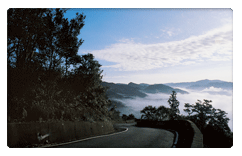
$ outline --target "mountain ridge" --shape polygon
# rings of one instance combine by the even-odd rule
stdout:
[[[171,94],[172,92],[173,91],[177,91],[175,92],[183,94],[187,94],[189,93],[180,89],[175,88],[162,84],[155,84],[151,85],[143,83],[139,84],[138,84],[131,82],[127,84],[116,83],[108,82],[102,82],[103,87],[107,87],[107,95],[109,98],[118,99],[122,99],[138,97],[143,98],[147,96],[146,92],[147,93],[160,93]]]
[[[201,80],[193,82],[188,82],[172,83],[164,83],[167,85],[171,87],[179,87],[188,89],[197,90],[201,90],[212,87],[216,88],[220,88],[228,90],[232,90],[233,88],[233,82],[229,82],[220,80],[213,80],[203,79],[205,80]]]
[[[201,80],[193,82],[186,82],[172,83],[156,84],[152,84],[142,83],[138,84],[133,82],[127,83],[129,84],[119,83],[107,82],[103,81],[102,84],[104,87],[108,87],[107,92],[107,96],[110,98],[123,99],[139,97],[142,98],[146,97],[148,95],[145,93],[152,93],[150,94],[161,93],[170,94],[173,92],[171,91],[176,91],[178,93],[184,94],[188,94],[188,92],[178,88],[182,88],[194,90],[204,90],[204,89],[212,87],[217,88],[221,88],[227,90],[232,90],[233,88],[233,83],[220,80],[215,80],[203,79],[205,80]]]

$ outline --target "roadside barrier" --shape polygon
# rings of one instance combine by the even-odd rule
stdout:
[[[191,121],[189,120],[187,120],[191,125],[194,131],[193,141],[191,147],[192,148],[203,148],[203,135],[196,125]]]
[[[63,121],[63,122],[29,123],[8,123],[7,126],[7,143],[8,147],[35,147],[39,145],[39,144],[50,143],[61,143],[94,136],[99,135],[107,134],[113,132],[114,132],[113,124],[110,122],[92,122],[94,123],[86,122],[81,122]]]

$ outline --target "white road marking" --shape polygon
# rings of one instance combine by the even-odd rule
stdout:
[[[86,139],[77,140],[69,142],[59,144],[53,145],[48,145],[40,147],[38,148],[51,147],[58,146],[74,143],[84,141],[97,138],[108,136],[114,135],[126,132],[128,131],[128,128],[125,129],[127,130],[120,132],[110,134],[97,136],[93,137],[85,138]]]
[[[177,143],[178,139],[178,134],[175,130],[174,132],[176,133],[175,138],[175,140],[172,147],[175,148],[176,148]]]

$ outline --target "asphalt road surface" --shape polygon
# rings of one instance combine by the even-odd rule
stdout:
[[[128,128],[128,130],[124,132],[118,134],[95,138],[78,142],[64,145],[57,146],[54,148],[169,148],[173,145],[174,134],[168,131],[161,129],[150,128],[144,127],[137,127],[133,125],[135,124],[119,124],[115,126],[117,126],[120,128]]]

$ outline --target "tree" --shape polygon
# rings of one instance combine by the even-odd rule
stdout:
[[[79,48],[82,44],[84,40],[77,38],[84,24],[85,15],[77,13],[75,18],[70,20],[64,17],[65,9],[8,9],[7,21],[8,34],[7,42],[8,88],[7,92],[8,100],[8,121],[19,120],[19,119],[36,121],[40,119],[46,120],[50,119],[77,120],[102,120],[109,119],[110,113],[109,108],[112,103],[107,97],[106,92],[107,89],[101,85],[102,81],[102,75],[101,65],[95,60],[93,54],[88,54],[80,56],[77,53]],[[119,112],[114,109],[113,113],[119,116]]]
[[[194,106],[194,104],[190,105],[189,103],[185,103],[185,107],[184,111],[187,112],[192,120],[197,123],[198,127],[203,131],[206,126],[209,125],[213,126],[217,126],[224,130],[227,133],[231,132],[230,131],[230,129],[228,125],[229,118],[226,117],[227,112],[220,110],[222,109],[217,109],[213,108],[211,104],[209,104],[213,101],[204,99],[204,102],[198,100]],[[196,113],[192,116],[190,115],[194,113]]]
[[[117,107],[112,107],[110,110],[110,116],[112,120],[119,120],[120,118],[120,111],[119,111],[115,109]],[[123,115],[122,118],[123,120]]]
[[[8,30],[8,61],[10,64],[23,70],[23,69],[28,68],[28,63],[32,62],[31,61],[31,57],[34,51],[39,47],[40,41],[39,39],[44,37],[44,36],[46,29],[44,29],[45,18],[47,13],[52,11],[49,9],[19,9],[12,8],[8,10],[7,26]]]
[[[230,129],[228,125],[229,118],[226,117],[226,112],[220,109],[214,109],[210,103],[213,101],[204,99],[204,102],[203,102],[199,100],[194,104],[190,105],[189,103],[185,103],[185,107],[184,111],[188,113],[190,115],[186,118],[194,122],[201,131],[203,134],[203,142],[205,147],[216,147],[214,148],[223,147],[231,147],[233,144],[233,134]]]
[[[183,110],[189,114],[189,116],[194,113],[196,114],[194,116],[197,121],[198,126],[202,131],[204,128],[204,127],[208,121],[211,117],[212,109],[212,105],[210,104],[211,100],[205,100],[204,98],[204,102],[203,102],[199,100],[198,101],[195,105],[190,105],[189,103],[185,103],[185,108],[187,108]]]
[[[85,16],[82,14],[79,15],[77,12],[76,16],[77,15],[75,19],[71,19],[70,22],[66,19],[60,20],[62,21],[61,24],[63,25],[61,29],[60,28],[59,39],[60,37],[58,46],[62,48],[63,49],[60,49],[61,56],[65,57],[64,58],[66,70],[65,68],[65,73],[67,76],[68,68],[69,68],[71,63],[73,63],[73,56],[74,58],[77,54],[78,48],[82,45],[83,41],[81,38],[80,41],[77,37],[80,33],[80,28],[81,30],[84,25],[84,24],[83,20],[85,19]],[[64,15],[60,15],[61,17]]]
[[[102,75],[101,75],[103,71],[100,69],[101,65],[97,62],[99,61],[94,60],[94,56],[91,54],[88,54],[84,55],[79,58],[79,62],[77,62],[78,66],[74,71],[72,75],[70,75],[70,88],[73,92],[73,94],[77,96],[77,101],[79,101],[75,104],[75,108],[79,107],[83,107],[83,104],[85,104],[85,107],[88,107],[95,111],[95,114],[93,111],[93,115],[107,116],[108,114],[108,108],[111,102],[108,99],[106,95],[106,88],[101,85],[102,81]]]
[[[129,114],[128,119],[128,120],[132,120],[136,118],[135,117],[133,114]]]
[[[139,111],[142,113],[141,119],[154,120],[156,119],[155,112],[156,112],[156,108],[150,105],[148,106],[146,106],[143,110]]]
[[[7,39],[8,84],[8,116],[14,119],[17,119],[22,116],[23,109],[27,112],[24,119],[38,120],[39,117],[46,118],[59,118],[63,117],[67,119],[73,119],[84,114],[89,111],[98,117],[109,114],[107,108],[110,103],[105,94],[105,89],[100,85],[101,81],[101,65],[96,61],[92,55],[87,55],[81,56],[77,55],[78,49],[84,40],[77,38],[84,24],[85,15],[77,13],[75,18],[70,20],[64,17],[65,9],[9,9],[7,17],[8,38]],[[73,65],[72,71],[68,70]],[[30,118],[31,115],[37,117]]]
[[[9,64],[18,68],[22,70],[28,68],[30,68],[29,64],[33,61],[33,55],[37,53],[43,56],[42,59],[43,66],[48,70],[51,71],[51,69],[60,68],[62,62],[65,62],[65,74],[67,74],[67,71],[70,66],[71,62],[71,58],[76,56],[78,49],[83,42],[83,40],[76,37],[80,34],[80,30],[84,26],[84,22],[85,16],[77,13],[75,18],[69,21],[68,18],[64,18],[65,9],[16,9],[12,8],[8,10],[8,17],[7,21],[8,25],[8,60]]]
[[[170,113],[170,109],[165,107],[166,106],[159,106],[157,109],[155,115],[156,113],[156,118],[160,121],[167,118],[168,116],[169,118]]]
[[[172,93],[168,101],[168,102],[170,106],[171,112],[170,116],[172,121],[173,120],[176,119],[178,115],[180,112],[178,106],[179,108],[179,102],[176,98],[176,92],[174,91],[172,91]]]
[[[125,122],[128,118],[129,117],[125,114],[124,115],[123,113],[122,118]]]
[[[228,125],[229,118],[227,118],[226,114],[229,114],[224,111],[220,109],[214,109],[213,107],[212,111],[212,115],[211,113],[210,119],[208,123],[208,125],[215,126],[219,127],[220,129],[224,129],[223,130],[226,134],[230,134],[231,131]]]

